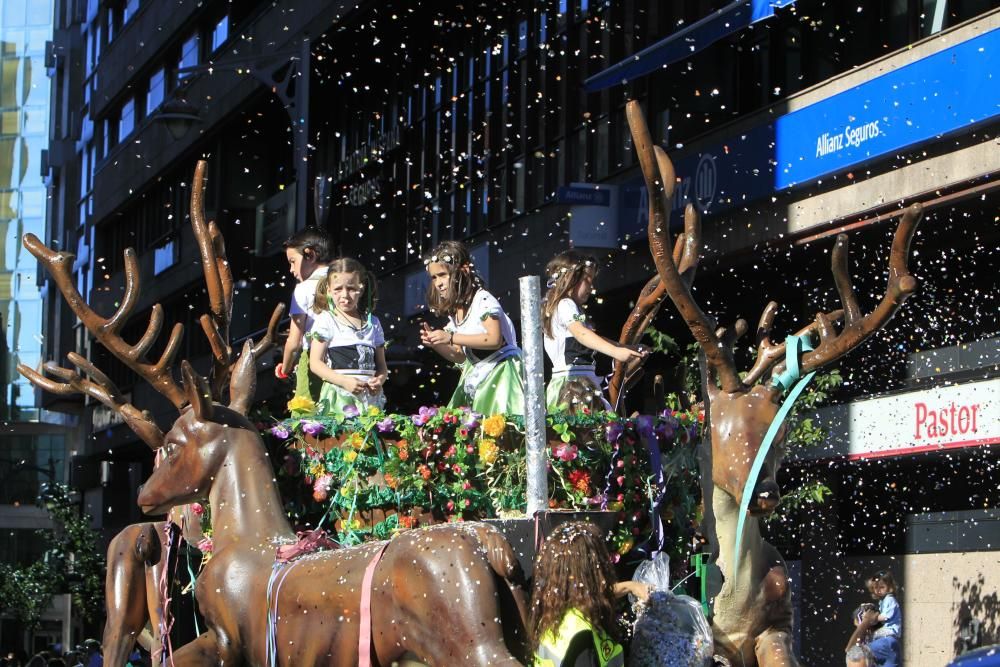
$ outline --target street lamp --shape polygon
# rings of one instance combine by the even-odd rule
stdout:
[[[176,140],[182,139],[192,125],[201,121],[197,108],[185,100],[176,98],[165,102],[153,116],[154,121],[164,122],[171,136]]]

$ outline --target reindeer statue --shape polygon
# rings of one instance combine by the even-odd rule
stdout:
[[[525,601],[517,583],[521,576],[514,552],[497,530],[481,524],[445,525],[407,532],[392,541],[307,554],[291,560],[276,560],[278,547],[300,545],[284,512],[264,445],[246,414],[255,394],[257,348],[248,340],[236,359],[227,339],[232,311],[232,281],[218,229],[204,223],[202,199],[206,164],[198,162],[192,192],[192,219],[204,267],[212,314],[200,320],[214,352],[212,375],[206,380],[186,361],[181,364],[182,384],[173,379],[173,363],[182,335],[182,325],[175,325],[160,359],[154,365],[145,356],[162,328],[163,309],[154,305],[148,330],[134,346],[127,343],[118,333],[137,301],[139,271],[133,250],[125,253],[126,291],[120,309],[109,319],[99,317],[76,290],[70,271],[73,256],[50,250],[31,234],[23,242],[47,269],[75,314],[105,347],[170,400],[181,414],[165,434],[148,414],[127,403],[109,378],[79,354],[68,355],[76,370],[45,364],[47,376],[21,365],[18,370],[41,389],[61,393],[83,393],[111,407],[162,458],[137,498],[148,514],[162,514],[185,503],[207,502],[211,508],[214,554],[197,581],[196,596],[209,630],[171,655],[178,665],[304,665],[387,664],[409,656],[430,665],[520,665],[505,642],[505,630],[516,653],[524,659]],[[229,403],[221,402],[228,384]]]
[[[721,590],[715,591],[712,622],[717,652],[735,666],[779,667],[799,665],[791,647],[792,610],[786,569],[780,553],[762,539],[758,518],[774,510],[781,498],[776,480],[782,452],[780,445],[770,449],[759,476],[746,491],[752,465],[781,404],[781,391],[769,381],[785,371],[786,344],[771,342],[771,327],[779,306],[773,301],[766,306],[757,327],[758,354],[751,370],[741,379],[734,364],[733,347],[748,326],[740,319],[731,330],[716,327],[691,296],[690,287],[699,251],[700,221],[691,204],[685,212],[685,233],[671,257],[669,242],[669,194],[673,192],[674,170],[665,152],[653,143],[637,101],[627,105],[627,116],[649,197],[648,240],[658,275],[643,292],[653,309],[656,290],[666,292],[701,348],[708,370],[703,375],[703,389],[711,441],[711,490],[710,501],[720,550],[716,563],[723,576]],[[832,254],[832,272],[843,309],[817,314],[814,321],[799,331],[798,336],[818,337],[818,346],[800,357],[801,373],[809,373],[842,357],[887,323],[918,284],[907,268],[909,244],[923,211],[915,204],[904,213],[894,236],[889,261],[889,277],[886,292],[873,312],[863,316],[849,276],[846,235],[839,236]],[[749,516],[744,517],[745,527],[737,545],[741,503],[749,499]],[[784,438],[783,429],[774,443],[779,445]],[[844,320],[839,332],[834,323]]]

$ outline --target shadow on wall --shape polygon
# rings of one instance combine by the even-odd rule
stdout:
[[[956,656],[978,647],[1000,642],[1000,597],[995,589],[984,591],[986,584],[984,575],[980,574],[976,578],[963,581],[960,577],[953,577],[952,587],[957,597],[953,605],[954,655]]]

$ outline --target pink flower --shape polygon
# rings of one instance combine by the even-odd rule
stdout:
[[[446,509],[450,512],[454,510],[455,506],[454,502],[450,500],[449,500],[446,505]]]
[[[204,507],[199,503],[192,503],[190,506],[191,510],[195,515],[200,516],[204,515]]]
[[[552,448],[552,455],[565,462],[573,461],[578,455],[578,450],[577,446],[567,443],[560,443],[560,444]]]
[[[205,537],[197,543],[196,548],[205,553],[212,553],[214,548],[212,538],[208,537]]]
[[[333,476],[329,474],[318,476],[313,485],[313,498],[318,502],[322,502],[327,499],[331,485],[332,487]]]

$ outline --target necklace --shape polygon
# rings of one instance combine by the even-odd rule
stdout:
[[[368,315],[367,321],[358,316],[356,325],[352,317],[338,308],[334,307],[333,312],[334,318],[344,324],[352,330],[359,339],[363,338],[365,330],[371,322],[371,314]]]

